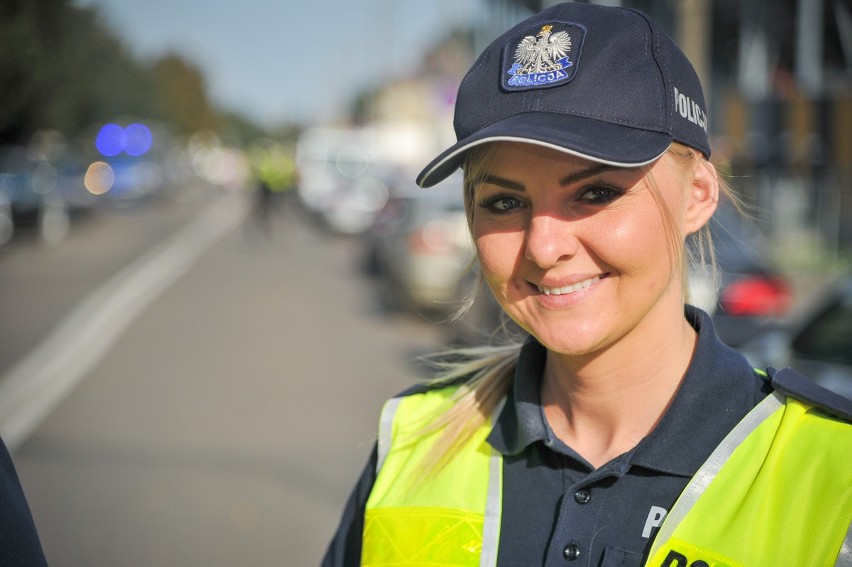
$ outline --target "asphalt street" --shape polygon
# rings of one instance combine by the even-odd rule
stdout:
[[[359,241],[326,234],[291,208],[273,219],[269,232],[259,225],[241,196],[198,186],[177,192],[163,203],[112,212],[88,219],[64,241],[50,247],[27,241],[15,242],[0,253],[0,297],[5,315],[0,325],[0,429],[10,446],[51,566],[220,566],[317,565],[334,528],[346,498],[370,450],[382,401],[424,375],[415,357],[440,347],[443,333],[436,325],[417,318],[383,313],[370,282],[361,274]]]

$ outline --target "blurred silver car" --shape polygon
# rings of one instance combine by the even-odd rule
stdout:
[[[421,189],[413,185],[395,188],[365,237],[366,253],[365,265],[368,272],[376,280],[382,302],[389,308],[446,314],[458,308],[460,283],[473,256],[473,250],[467,226],[462,198],[461,176],[457,175],[433,188]]]

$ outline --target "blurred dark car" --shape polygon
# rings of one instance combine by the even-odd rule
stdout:
[[[776,270],[766,258],[768,247],[763,237],[754,224],[742,219],[737,211],[728,205],[721,205],[710,226],[716,253],[720,279],[716,288],[708,271],[700,266],[693,266],[688,275],[690,302],[712,314],[719,337],[730,346],[738,347],[747,343],[772,326],[789,312],[793,298],[792,287],[786,278]]]
[[[104,196],[109,199],[112,203],[122,205],[131,205],[161,196],[165,187],[163,169],[158,157],[149,154],[144,156],[135,156],[121,155],[105,159],[111,169],[114,179],[108,191]]]
[[[395,187],[364,237],[366,271],[375,279],[381,300],[385,307],[417,312],[447,314],[453,312],[458,306],[459,285],[473,254],[464,211],[460,176],[455,176],[435,187],[427,190],[403,183]]]
[[[57,151],[50,155],[21,146],[0,148],[0,195],[3,202],[1,208],[8,212],[9,227],[0,227],[0,236],[10,237],[12,233],[22,229],[35,229],[40,237],[49,242],[59,241],[68,233],[71,215],[90,211],[96,204],[96,197],[86,190],[84,183],[85,165],[81,157],[66,149],[61,152]]]
[[[43,196],[34,191],[30,179],[30,166],[25,147],[16,146],[0,148],[0,190],[8,204],[14,226],[31,225],[37,222],[42,205]]]
[[[2,188],[2,181],[0,181],[0,246],[5,245],[11,238],[14,232],[14,225],[12,217],[11,201],[6,193]]]
[[[48,241],[58,241],[64,237],[68,228],[68,217],[63,199],[56,189],[57,177],[55,169],[46,162],[34,162],[30,159],[26,148],[17,146],[0,149],[0,190],[8,216],[9,222],[5,229],[6,239],[23,229],[35,229],[42,238]]]
[[[829,389],[852,400],[852,277],[848,275],[829,284],[814,294],[814,298],[788,319],[780,322],[740,349],[754,366],[760,368],[771,366],[778,368],[790,366]]]

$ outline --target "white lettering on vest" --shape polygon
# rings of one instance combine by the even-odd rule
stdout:
[[[674,93],[674,99],[675,109],[678,113],[682,117],[699,126],[706,131],[707,125],[706,114],[699,105],[687,96],[679,92],[677,87],[673,87]]]
[[[652,506],[647,517],[643,530],[642,537],[646,539],[649,538],[653,529],[660,526],[667,514],[667,510],[661,507],[656,506]]]

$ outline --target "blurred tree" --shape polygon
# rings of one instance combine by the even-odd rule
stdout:
[[[38,130],[51,129],[74,135],[96,123],[108,120],[120,113],[147,115],[153,110],[150,100],[151,84],[146,72],[127,52],[119,40],[100,21],[96,10],[72,6],[67,0],[7,0],[0,6],[0,45],[14,47],[0,50],[0,102],[0,143],[24,143]]]
[[[0,50],[0,130],[0,142],[14,142],[19,140],[27,123],[34,119],[35,110],[32,104],[33,99],[46,83],[45,74],[40,64],[46,57],[45,48],[37,39],[34,32],[36,28],[36,2],[24,0],[10,0],[0,4],[0,44],[7,47]]]
[[[222,111],[219,113],[221,126],[220,127],[222,140],[225,144],[242,147],[246,145],[252,140],[272,134],[267,131],[256,123],[239,113],[227,111]]]
[[[162,118],[176,126],[181,132],[190,133],[204,129],[217,129],[221,124],[221,119],[209,101],[207,95],[205,80],[201,71],[175,54],[169,54],[154,63],[152,70],[152,77],[154,81]]]
[[[239,131],[245,140],[257,137],[261,128],[234,114],[215,109],[208,99],[205,79],[201,71],[177,55],[170,54],[148,65],[135,59],[112,29],[103,22],[97,8],[74,6],[71,0],[1,0],[0,5],[0,91],[0,145],[25,144],[40,130],[56,130],[70,137],[89,134],[96,127],[108,121],[161,119],[179,133],[190,134],[201,129],[229,129]]]

